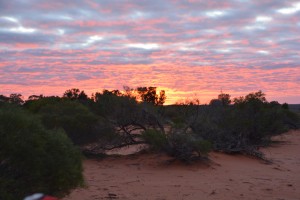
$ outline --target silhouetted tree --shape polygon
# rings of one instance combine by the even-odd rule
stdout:
[[[289,105],[287,103],[283,103],[282,106],[283,109],[289,110]]]
[[[9,102],[9,97],[3,96],[5,95],[0,95],[0,102]]]
[[[84,91],[81,91],[78,96],[78,100],[84,101],[88,100],[88,96],[86,95]]]
[[[155,104],[156,100],[156,87],[139,87],[136,89],[138,93],[139,94],[141,99],[143,102],[147,102]]]
[[[37,100],[42,98],[45,97],[41,94],[42,95],[32,95],[28,97],[28,100]]]
[[[157,95],[156,87],[137,87],[136,90],[140,97],[143,102],[153,103],[151,104],[156,105],[163,105],[165,102],[166,98],[165,91],[163,90],[161,90],[159,95]]]
[[[64,94],[63,95],[64,98],[68,98],[72,100],[79,100],[83,101],[88,100],[88,96],[86,95],[84,91],[80,91],[80,90],[76,88],[71,88],[73,89],[66,90]]]
[[[212,99],[209,104],[209,105],[214,106],[222,106],[223,105],[221,100],[217,99]]]
[[[245,98],[242,96],[234,98],[233,102],[234,102],[235,105],[239,105],[245,102]]]
[[[231,101],[230,96],[231,95],[222,93],[220,94],[219,94],[217,99],[212,99],[209,104],[209,105],[214,106],[226,106],[231,104]]]
[[[245,100],[249,102],[250,101],[251,101],[255,100],[260,101],[264,103],[267,102],[266,97],[265,99],[265,95],[261,90],[257,91],[259,92],[251,93],[245,96]]]
[[[22,95],[21,94],[13,93],[15,94],[11,94],[9,97],[9,102],[12,103],[19,105],[23,104],[24,102],[23,98],[22,100]]]
[[[108,90],[105,90],[107,89],[103,90],[103,95],[113,95],[120,96],[123,94],[118,90],[110,90],[112,91]]]
[[[244,97],[239,97],[234,99],[234,103],[237,105],[239,105],[249,103],[259,105],[257,104],[262,104],[267,103],[267,101],[264,93],[260,90],[259,91],[254,93],[250,93]]]
[[[162,90],[161,89],[160,94],[159,96],[156,104],[159,105],[163,105],[164,104],[166,99],[166,95],[164,90]]]
[[[230,95],[228,94],[226,94],[222,93],[218,95],[218,100],[220,100],[221,101],[223,106],[230,105],[231,103]]]
[[[64,94],[63,93],[63,97],[71,99],[75,100],[73,99],[78,99],[79,93],[80,95],[80,90],[76,88],[71,88],[73,89],[66,90]]]
[[[268,103],[269,107],[273,108],[274,107],[279,107],[277,108],[281,107],[280,103],[277,101],[272,101]]]

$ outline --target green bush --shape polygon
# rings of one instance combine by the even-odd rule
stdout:
[[[186,162],[190,162],[207,156],[208,153],[211,149],[211,143],[201,138],[194,134],[189,133],[175,132],[174,131],[168,134],[167,134],[151,129],[142,132],[142,137],[145,141],[150,147],[150,150],[157,152],[165,152],[176,159]]]
[[[105,133],[113,131],[111,126],[102,118],[97,116],[91,112],[88,108],[80,103],[75,101],[67,100],[46,105],[41,107],[38,113],[45,127],[52,130],[59,128],[62,128],[75,145],[83,145],[89,143],[96,142]]]
[[[165,134],[159,131],[154,130],[152,129],[148,129],[142,133],[142,137],[145,141],[148,145],[149,144],[151,150],[154,151],[161,151],[166,150],[168,143],[168,142],[167,138]]]
[[[70,189],[83,184],[81,157],[80,153],[72,144],[62,130],[50,131],[46,130],[35,116],[20,109],[10,106],[0,106],[0,195],[0,199],[11,200],[20,199],[29,194],[40,192],[55,195],[62,195],[69,191]]]
[[[59,97],[54,97],[55,96],[51,97],[45,97],[37,99],[31,100],[27,100],[24,104],[23,106],[27,109],[33,113],[36,113],[40,111],[40,109],[47,105],[55,104],[63,101],[63,99]]]
[[[285,132],[292,128],[299,128],[299,118],[295,114],[288,110],[284,109],[273,102],[269,103],[258,99],[251,99],[248,101],[244,101],[242,97],[240,101],[234,105],[226,107],[220,107],[208,106],[205,110],[201,110],[197,119],[191,126],[195,133],[205,139],[211,141],[215,150],[219,150],[227,152],[240,152],[247,151],[250,149],[255,149],[256,146],[268,144],[271,140],[271,137]]]
[[[196,136],[198,135],[187,133],[189,134],[183,133],[171,133],[168,137],[168,151],[169,155],[185,162],[189,162],[200,159],[206,157],[208,153],[211,149],[211,144],[210,142],[199,137]]]

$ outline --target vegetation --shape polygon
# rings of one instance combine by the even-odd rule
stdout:
[[[212,104],[209,106],[201,108],[200,117],[192,123],[191,128],[199,135],[203,138],[212,142],[215,150],[231,153],[240,152],[263,158],[263,154],[259,152],[257,146],[266,145],[271,142],[271,137],[285,132],[292,128],[299,128],[299,119],[296,114],[284,108],[277,102],[266,102],[265,94],[260,91],[248,94],[245,97],[241,97],[234,99],[234,104],[230,106],[227,104]]]
[[[289,105],[276,102],[268,102],[264,93],[260,91],[232,99],[229,94],[221,93],[207,105],[200,105],[199,100],[186,101],[175,105],[163,106],[167,96],[164,91],[157,91],[157,87],[139,87],[134,89],[125,86],[125,92],[117,90],[97,92],[90,98],[83,91],[73,88],[65,92],[62,97],[48,97],[41,95],[31,95],[25,102],[20,94],[13,94],[8,97],[0,95],[0,138],[0,180],[0,199],[15,199],[27,193],[39,191],[49,193],[55,193],[66,192],[71,188],[81,183],[82,179],[81,172],[80,155],[73,145],[78,146],[85,155],[103,155],[106,151],[131,145],[143,144],[144,147],[153,152],[164,152],[177,159],[187,162],[207,158],[209,151],[214,150],[229,153],[242,153],[264,158],[258,147],[270,144],[272,136],[300,127],[299,116],[295,113],[289,110]],[[58,168],[57,162],[61,163]]]
[[[45,127],[51,130],[62,128],[73,142],[74,144],[79,145],[87,144],[97,140],[101,137],[101,133],[110,131],[110,127],[105,125],[107,124],[103,118],[97,116],[90,111],[87,107],[80,103],[75,101],[71,101],[68,99],[62,99],[61,101],[48,103],[40,107],[36,112],[39,116],[42,122]],[[27,108],[37,107],[34,103],[40,104],[38,99]],[[45,102],[45,98],[41,100]]]
[[[58,130],[50,131],[45,129],[38,118],[18,107],[1,103],[0,109],[0,195],[0,199],[10,200],[19,199],[23,199],[26,195],[39,192],[56,195],[61,195],[65,193],[69,190],[83,183],[82,173],[81,156],[79,151],[75,148],[62,130]]]
[[[165,91],[163,90],[161,90],[159,95],[157,95],[156,91],[156,87],[139,87],[136,89],[141,99],[141,101],[151,103],[155,105],[163,105],[165,102],[166,98]]]

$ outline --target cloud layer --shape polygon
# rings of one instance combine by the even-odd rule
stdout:
[[[258,1],[244,0],[211,1],[189,0],[168,0],[164,1],[150,0],[66,0],[62,1],[18,0],[0,1],[0,93],[5,94],[19,92],[27,96],[33,94],[59,95],[71,87],[77,87],[90,93],[107,89],[122,89],[123,85],[134,86],[159,86],[166,89],[170,104],[180,98],[198,96],[203,103],[214,97],[222,90],[235,96],[243,95],[260,89],[267,93],[268,100],[278,100],[282,102],[299,103],[300,93],[300,2],[291,0],[262,0]]]

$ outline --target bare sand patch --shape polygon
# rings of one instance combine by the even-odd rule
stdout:
[[[199,162],[191,165],[187,165],[179,162],[169,162],[171,158],[165,155],[143,154],[121,157],[111,157],[100,160],[84,160],[84,174],[87,187],[75,189],[70,195],[64,198],[64,200],[97,200],[101,199],[142,200],[193,200],[200,199],[211,200],[215,199],[222,200],[240,199],[251,200],[295,200],[300,198],[300,131],[291,131],[283,135],[275,138],[275,139],[282,142],[267,148],[262,149],[266,156],[274,162],[271,164],[267,164],[259,160],[241,155],[228,155],[220,153],[210,153],[211,162]]]

